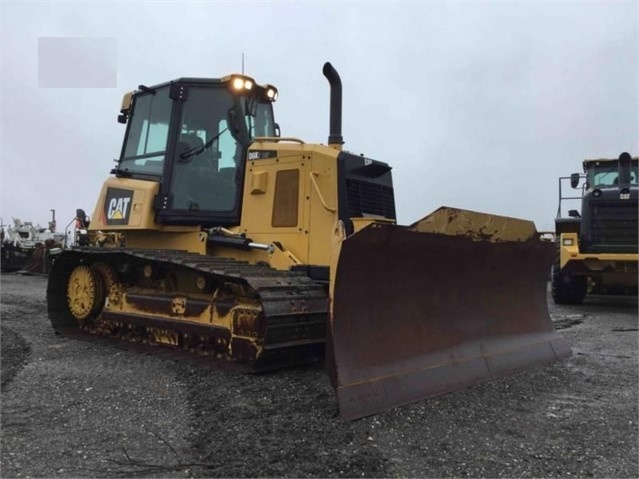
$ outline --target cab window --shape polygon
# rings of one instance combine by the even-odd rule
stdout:
[[[133,113],[130,119],[120,164],[118,169],[134,173],[161,175],[162,174],[167,144],[172,105],[167,87],[157,89],[154,93],[141,94],[135,98]]]

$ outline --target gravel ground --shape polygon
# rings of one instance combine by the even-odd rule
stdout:
[[[573,357],[496,382],[486,383],[353,422],[340,421],[330,382],[321,367],[300,368],[259,376],[199,369],[192,365],[55,336],[48,323],[45,300],[46,278],[3,274],[1,278],[1,477],[418,477],[638,477],[638,323],[636,298],[593,298],[580,307],[550,307],[557,328],[573,343]]]

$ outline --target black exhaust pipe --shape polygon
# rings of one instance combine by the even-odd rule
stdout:
[[[631,181],[631,167],[632,159],[630,153],[624,152],[619,156],[618,163],[618,182],[619,188],[629,188]]]
[[[327,79],[331,87],[330,96],[330,122],[328,142],[329,145],[341,145],[344,143],[342,135],[342,86],[340,77],[338,73],[331,64],[330,62],[326,62],[323,67],[323,74]]]

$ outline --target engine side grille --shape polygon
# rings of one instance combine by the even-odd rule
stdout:
[[[372,215],[377,215],[393,219],[397,218],[396,217],[393,188],[383,185],[370,182],[353,179],[346,179],[347,193],[350,217],[361,217],[367,214]]]
[[[639,226],[638,213],[638,203],[633,200],[626,203],[605,203],[591,204],[591,218],[589,239],[587,249],[592,252],[638,253],[638,231]]]

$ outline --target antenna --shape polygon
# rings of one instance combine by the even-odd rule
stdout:
[[[242,52],[242,74],[244,74],[244,52]]]

